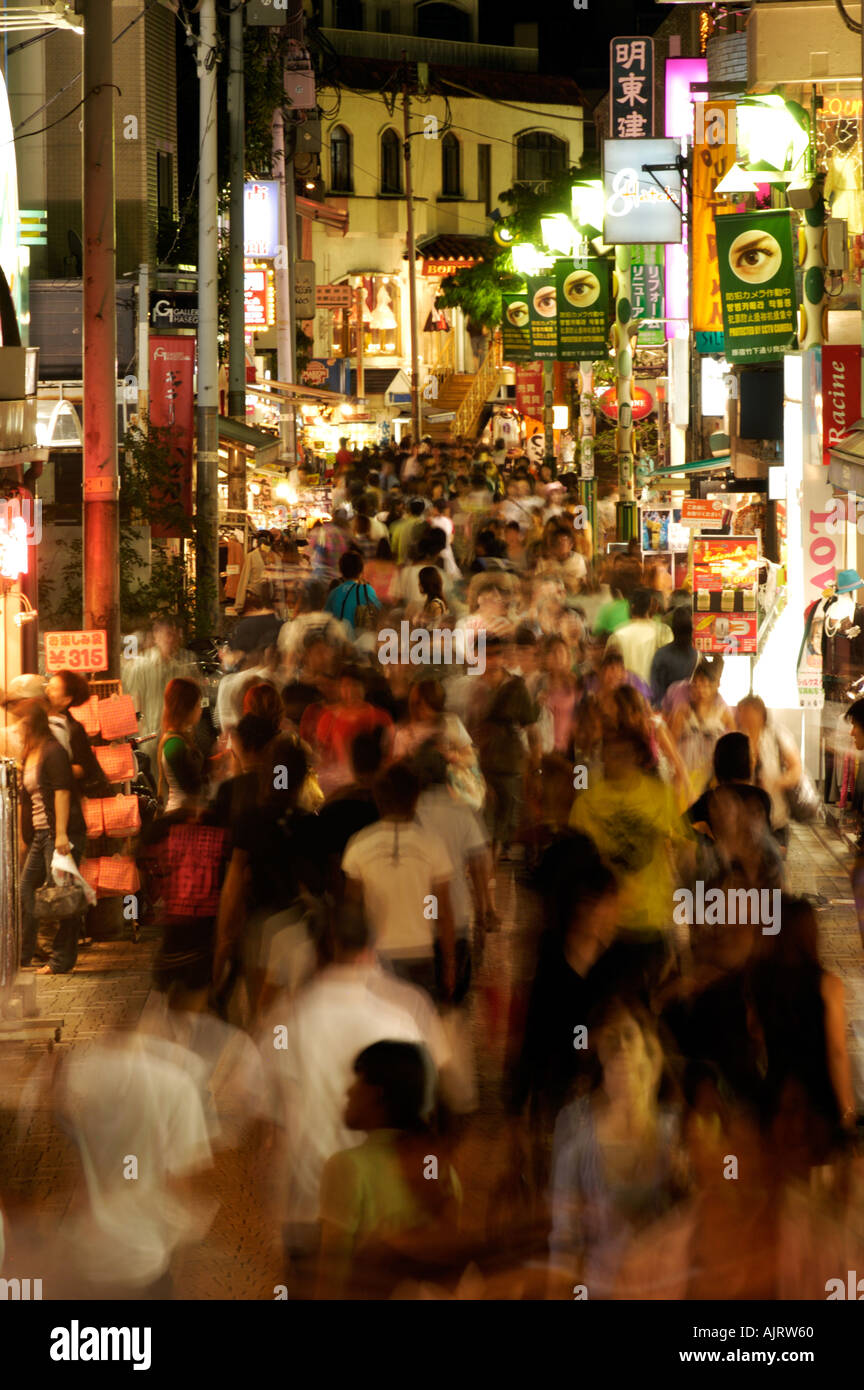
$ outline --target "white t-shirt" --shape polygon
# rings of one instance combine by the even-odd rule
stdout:
[[[650,673],[654,655],[658,649],[672,641],[671,629],[659,625],[648,619],[633,619],[617,628],[610,638],[607,649],[620,651],[626,668],[650,686]]]
[[[453,877],[453,864],[444,842],[436,835],[430,834],[415,821],[401,822],[382,820],[361,831],[349,840],[342,861],[342,869],[346,876],[361,883],[366,911],[375,936],[377,949],[384,956],[417,958],[432,956],[435,938],[434,905],[426,900],[435,896],[437,886]]]
[[[329,965],[287,1004],[277,1003],[264,1021],[258,1038],[264,1065],[278,1095],[286,1131],[286,1222],[311,1223],[318,1219],[320,1178],[325,1162],[337,1151],[358,1145],[365,1136],[344,1126],[343,1117],[347,1092],[353,1080],[353,1063],[358,1054],[373,1043],[388,1040],[424,1044],[437,1070],[449,1064],[450,1055],[445,1033],[429,997],[422,991],[391,976],[376,965]],[[434,1094],[431,1077],[427,1102]]]
[[[96,1045],[84,1055],[72,1055],[62,1080],[62,1110],[73,1125],[85,1173],[91,1210],[72,1223],[75,1231],[73,1248],[88,1279],[100,1284],[145,1286],[159,1278],[168,1268],[174,1249],[183,1241],[202,1237],[213,1214],[195,1210],[169,1191],[167,1179],[188,1175],[212,1164],[212,1152],[198,1086],[190,1074],[190,1053],[160,1039],[131,1035],[118,1046]],[[137,1177],[127,1177],[133,1157],[137,1166]]]
[[[223,734],[233,730],[242,716],[242,705],[240,693],[247,683],[269,679],[272,673],[265,667],[257,667],[224,675],[219,682],[216,702],[215,715],[216,722]]]
[[[485,850],[489,842],[480,818],[475,811],[452,795],[447,786],[432,786],[421,794],[417,802],[416,820],[431,835],[440,838],[445,845],[455,868],[450,887],[450,894],[456,933],[465,936],[471,927],[472,902],[467,875],[468,862]]]

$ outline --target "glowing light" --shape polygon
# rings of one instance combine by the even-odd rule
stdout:
[[[28,532],[25,518],[19,515],[12,518],[5,532],[0,531],[0,577],[10,580],[16,580],[19,576],[28,572]]]
[[[553,263],[554,257],[542,251],[531,243],[525,242],[515,244],[510,252],[514,268],[518,274],[528,276],[539,274],[542,270]]]
[[[579,235],[570,218],[563,214],[555,214],[549,217],[541,218],[541,231],[544,247],[566,256],[573,255],[574,245],[580,240]]]

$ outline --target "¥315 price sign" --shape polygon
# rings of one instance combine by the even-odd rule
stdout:
[[[108,669],[107,632],[103,630],[52,632],[45,633],[45,666],[48,673],[65,669],[82,672],[100,672]]]

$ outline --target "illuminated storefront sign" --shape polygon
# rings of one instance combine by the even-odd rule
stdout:
[[[245,324],[246,328],[259,329],[269,327],[275,322],[275,294],[273,273],[267,267],[255,267],[244,270]]]
[[[244,184],[244,256],[251,258],[274,259],[278,253],[278,209],[279,185],[278,181],[257,181]]]

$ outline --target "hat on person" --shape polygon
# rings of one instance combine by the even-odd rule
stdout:
[[[855,569],[849,569],[838,572],[836,584],[836,593],[840,594],[852,592],[864,586],[864,582]]]
[[[44,698],[45,692],[45,678],[35,674],[22,674],[12,679],[7,687],[4,698],[6,703],[23,700]]]

